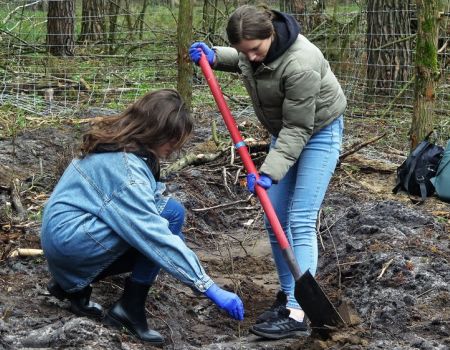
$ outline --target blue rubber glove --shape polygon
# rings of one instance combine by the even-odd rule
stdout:
[[[203,42],[195,42],[190,46],[189,53],[190,58],[194,63],[198,65],[201,57],[201,56],[202,51],[205,55],[211,67],[214,63],[215,59],[215,51],[210,48]]]
[[[209,288],[208,288],[204,294],[216,304],[219,308],[223,309],[234,319],[242,321],[244,318],[244,309],[243,304],[240,298],[235,294],[222,289],[215,284],[214,284]]]
[[[270,188],[272,184],[272,179],[268,176],[264,174],[260,174],[260,176],[258,180],[256,180],[256,175],[253,173],[251,173],[247,175],[247,187],[250,192],[254,194],[255,194],[255,184],[257,184],[266,190]]]

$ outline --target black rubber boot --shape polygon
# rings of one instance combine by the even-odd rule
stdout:
[[[123,327],[140,340],[151,343],[156,345],[164,343],[164,339],[161,334],[156,331],[148,329],[148,326],[145,311],[145,305],[150,285],[141,284],[132,281],[128,278],[125,282],[124,290],[122,296],[109,310],[106,314],[104,322],[107,325],[119,328]]]
[[[101,319],[103,316],[103,308],[99,304],[90,301],[90,297],[92,292],[92,287],[88,286],[81,290],[77,292],[73,293],[69,293],[65,291],[59,286],[55,280],[51,279],[47,285],[47,289],[51,295],[55,297],[60,300],[69,300],[71,305],[70,306],[70,311],[79,316],[94,317],[92,318]]]

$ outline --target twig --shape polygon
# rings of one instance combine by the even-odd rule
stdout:
[[[419,298],[428,293],[434,290],[434,288],[430,288],[432,289],[429,289],[422,293],[415,297],[418,298]]]
[[[6,23],[11,17],[14,13],[21,9],[26,9],[24,8],[29,7],[37,4],[43,1],[44,0],[37,0],[37,1],[29,3],[22,5],[21,5],[17,7],[8,14],[3,21],[3,24],[7,24]]]
[[[239,180],[239,176],[243,168],[241,165],[240,168],[239,166],[236,172],[235,179],[233,183],[235,185],[237,184]]]
[[[359,144],[355,146],[351,149],[345,152],[339,157],[339,161],[342,162],[343,159],[365,147],[370,144],[375,142],[386,136],[386,133],[381,134],[383,135],[378,136],[367,141]]]
[[[335,244],[333,236],[331,233],[330,227],[328,227],[328,225],[325,220],[326,227],[327,225],[327,230],[329,234],[333,247],[336,259],[336,261],[338,269],[338,283],[339,293],[341,293],[341,270],[339,256],[337,250],[336,244]]]
[[[352,262],[346,262],[338,264],[341,266],[352,265],[358,265],[364,263],[364,261],[354,261]]]
[[[323,240],[320,229],[321,223],[321,217],[323,213],[322,209],[319,210],[318,218],[316,226],[316,231],[318,236],[321,243],[321,245],[324,252],[325,250],[325,248]]]
[[[232,144],[230,147],[230,165],[234,165],[235,157],[235,148]]]
[[[234,193],[231,190],[228,185],[227,176],[227,171],[226,167],[223,167],[222,173],[223,177],[224,186],[226,190],[230,195],[230,196],[235,197]]]
[[[197,212],[207,211],[209,210],[226,207],[231,206],[242,203],[244,203],[248,202],[253,195],[253,194],[248,197],[248,198],[244,200],[240,200],[228,203],[225,203],[210,207],[202,208],[192,209],[192,211]]]
[[[382,269],[378,277],[377,276],[377,280],[380,280],[389,266],[391,265],[394,259],[395,258],[391,258],[388,262],[384,264]]]
[[[440,49],[439,49],[437,53],[439,54],[443,53],[446,49],[448,45],[449,41],[450,40],[447,40]]]
[[[20,195],[20,183],[18,179],[16,179],[11,182],[10,191],[11,199],[12,203],[18,214],[20,221],[24,220],[27,216],[27,212],[24,208],[21,202]]]

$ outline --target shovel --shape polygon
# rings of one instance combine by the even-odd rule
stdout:
[[[270,223],[284,257],[295,280],[295,297],[297,301],[310,321],[312,329],[317,330],[319,334],[326,335],[329,331],[337,328],[346,326],[345,322],[309,271],[302,273],[285,234],[265,189],[257,185],[255,190],[265,213]],[[258,180],[259,175],[246,146],[241,136],[235,121],[228,107],[216,78],[204,54],[202,54],[199,64],[226,125],[236,149],[240,156],[246,170],[248,174],[253,173]]]

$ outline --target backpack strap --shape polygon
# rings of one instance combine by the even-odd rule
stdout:
[[[425,177],[421,175],[415,179],[418,183],[420,188],[421,197],[420,204],[424,202],[426,200],[427,196],[427,189],[425,183]],[[412,200],[410,196],[410,198],[413,202],[417,202],[413,200]]]
[[[413,174],[415,170],[417,163],[418,159],[418,155],[419,155],[431,144],[427,141],[422,141],[413,151],[411,154],[411,163],[409,167],[409,171],[406,177],[406,178],[405,182],[407,187],[411,177]],[[409,194],[409,188],[406,188],[406,189]],[[422,189],[422,185],[421,188],[421,193],[423,196]],[[425,197],[426,195],[426,189],[425,191]]]
[[[392,194],[397,194],[401,187],[401,182],[398,178],[398,175],[397,178],[397,182],[395,186],[392,191],[394,193]]]

